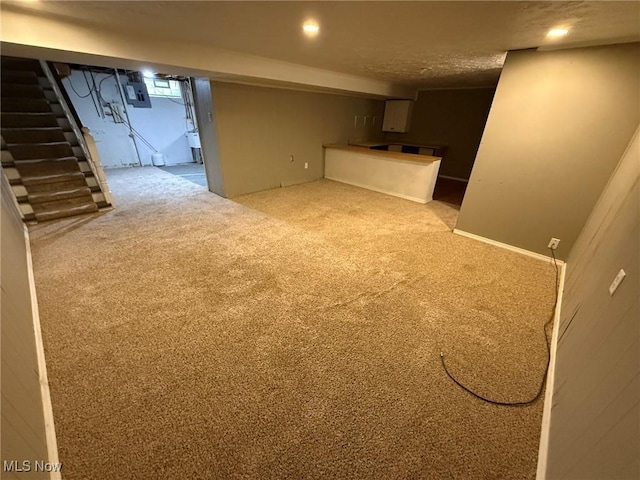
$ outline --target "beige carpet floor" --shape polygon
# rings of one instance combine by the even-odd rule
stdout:
[[[225,200],[182,178],[152,167],[109,171],[109,181],[119,206],[113,211],[38,225],[30,228],[38,296],[61,462],[65,479],[419,479],[534,479],[543,401],[524,408],[500,407],[480,402],[451,382],[440,366],[439,351],[445,351],[451,370],[476,390],[500,400],[520,400],[535,394],[547,358],[541,328],[553,306],[554,274],[551,265],[450,233],[458,211],[440,202],[423,205],[326,180]]]

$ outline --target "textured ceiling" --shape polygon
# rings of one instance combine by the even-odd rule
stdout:
[[[492,85],[496,83],[507,50],[530,48],[548,45],[591,45],[640,40],[640,2],[634,2],[272,2],[135,2],[90,2],[8,2],[43,13],[91,23],[96,27],[179,41],[205,42],[213,46],[319,68],[422,87],[455,87]],[[301,24],[307,18],[315,18],[321,25],[320,35],[311,41],[301,34]],[[551,27],[570,27],[570,35],[554,43],[546,39],[545,34]]]

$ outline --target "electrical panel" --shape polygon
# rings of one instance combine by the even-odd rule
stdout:
[[[127,103],[137,108],[150,108],[152,107],[149,95],[145,83],[139,82],[128,82],[125,86],[124,90]]]

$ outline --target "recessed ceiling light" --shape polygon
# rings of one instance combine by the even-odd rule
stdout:
[[[568,33],[568,29],[560,28],[556,28],[558,29],[552,29],[547,33],[547,37],[562,37],[567,35]]]
[[[307,20],[303,25],[303,30],[305,34],[306,35],[310,37],[316,36],[319,32],[319,26],[317,22],[313,20]]]
[[[142,71],[143,76],[147,77],[151,77],[155,76],[154,72],[150,70],[147,69]]]

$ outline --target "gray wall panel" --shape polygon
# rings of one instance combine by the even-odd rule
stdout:
[[[637,131],[589,218],[569,256],[561,318],[551,416],[547,470],[547,479],[640,479],[640,420],[639,416],[640,396],[640,238],[640,136]],[[613,296],[609,295],[608,287],[621,267],[628,274]]]
[[[475,162],[456,228],[470,233],[546,255],[550,237],[562,239],[556,255],[565,259],[640,121],[640,43],[629,44],[539,52],[532,50],[510,52],[505,62]]]

